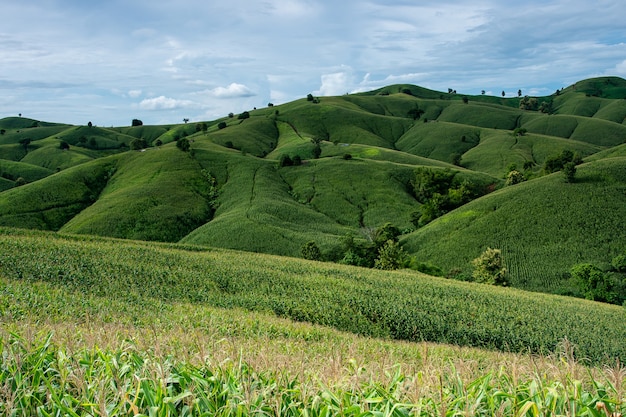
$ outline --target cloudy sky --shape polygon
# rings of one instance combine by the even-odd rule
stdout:
[[[252,108],[287,102],[311,94],[322,96],[369,90],[393,83],[410,83],[442,91],[452,88],[463,94],[518,94],[545,95],[585,78],[607,75],[626,77],[626,2],[618,0],[527,0],[523,2],[503,0],[227,0],[25,0],[0,3],[0,117],[22,115],[48,121],[107,126],[129,125],[133,118],[140,118],[145,124],[178,123],[185,117],[193,121],[213,119]]]

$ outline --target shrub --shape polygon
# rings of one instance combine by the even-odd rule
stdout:
[[[576,169],[576,164],[573,162],[567,162],[563,167],[563,171],[562,171],[566,182],[571,183],[573,183],[575,179]]]
[[[397,241],[389,238],[380,248],[378,252],[378,257],[375,261],[375,268],[386,270],[394,270],[402,268],[406,264],[407,255]]]
[[[347,153],[343,155],[343,159],[345,160],[349,160],[352,159],[352,155],[349,153]]]
[[[68,150],[70,149],[70,145],[65,141],[61,141],[59,147],[62,150]]]
[[[133,150],[139,150],[144,149],[148,147],[147,141],[145,139],[141,138],[135,138],[137,139],[133,139],[130,143],[130,149]]]
[[[582,263],[574,266],[571,270],[571,275],[574,281],[585,298],[590,300],[614,303],[618,296],[615,292],[609,276],[599,268],[589,263]]]
[[[506,278],[507,270],[504,265],[500,249],[487,248],[480,256],[472,261],[474,268],[472,276],[475,282],[506,286],[507,282]]]
[[[291,158],[286,154],[284,154],[280,156],[279,161],[279,165],[280,167],[291,166],[293,165],[293,162]]]
[[[507,174],[506,183],[504,183],[508,186],[517,184],[522,182],[525,181],[525,177],[524,177],[523,173],[520,172],[516,170],[512,170]]]
[[[190,149],[190,143],[188,139],[186,138],[181,138],[183,139],[179,139],[176,143],[177,148],[178,148],[184,152],[188,152]]]
[[[317,245],[314,241],[309,241],[302,246],[301,251],[302,257],[305,259],[318,261],[322,259],[321,251]]]

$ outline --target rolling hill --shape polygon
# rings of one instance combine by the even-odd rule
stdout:
[[[568,271],[577,262],[605,264],[626,251],[626,234],[621,232],[626,213],[626,160],[623,149],[626,138],[626,80],[613,76],[581,81],[548,97],[503,98],[438,92],[415,86],[395,85],[364,93],[291,102],[210,121],[177,125],[120,127],[73,126],[15,117],[0,119],[0,225],[138,240],[176,242],[299,257],[304,244],[314,240],[327,260],[341,260],[346,235],[366,243],[375,229],[390,222],[403,232],[400,241],[405,251],[419,262],[432,263],[449,275],[467,276],[471,261],[487,247],[502,248],[513,286],[536,291],[571,293]],[[444,214],[430,224],[416,228],[413,215],[426,203],[416,198],[416,169],[452,174],[456,185],[475,189],[474,200]],[[565,151],[583,159],[573,183],[567,183],[559,173],[548,174],[543,167]],[[511,170],[521,171],[527,181],[505,187],[505,178]],[[187,153],[179,148],[184,140],[191,146]]]

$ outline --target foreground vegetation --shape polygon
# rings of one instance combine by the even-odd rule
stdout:
[[[618,360],[607,358],[605,366],[589,367],[575,359],[577,347],[564,338],[550,355],[514,354],[454,346],[404,342],[355,336],[326,328],[279,318],[267,313],[210,307],[206,303],[167,301],[156,298],[121,297],[115,293],[97,295],[59,284],[2,277],[0,281],[0,415],[172,416],[177,415],[313,415],[452,416],[456,415],[523,416],[567,415],[606,416],[626,411],[626,370]],[[173,249],[160,248],[160,255]]]
[[[551,296],[431,277],[414,272],[388,272],[265,255],[218,250],[206,251],[199,247],[174,247],[159,245],[3,229],[0,238],[0,274],[9,279],[48,283],[68,291],[135,303],[158,302],[186,302],[225,308],[238,308],[269,313],[282,317],[319,324],[362,335],[414,341],[427,341],[517,352],[551,353],[566,338],[577,347],[576,357],[596,363],[614,360],[626,361],[624,308],[565,297]],[[61,306],[46,308],[53,311]],[[10,314],[19,316],[19,310]]]

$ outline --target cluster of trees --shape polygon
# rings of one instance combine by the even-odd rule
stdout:
[[[477,197],[481,194],[477,186],[468,181],[459,181],[456,177],[455,173],[448,169],[443,170],[439,169],[418,168],[415,173],[415,178],[413,184],[413,190],[415,198],[422,204],[420,209],[411,214],[411,221],[415,227],[421,227],[444,214],[468,202]]]
[[[550,157],[544,163],[543,171],[547,174],[553,173],[558,171],[562,171],[566,182],[574,182],[576,171],[576,166],[582,163],[582,158],[580,155],[569,150],[563,150],[561,154]]]
[[[368,233],[366,240],[358,239],[351,235],[347,235],[344,239],[338,253],[331,254],[325,258],[316,243],[312,241],[305,243],[301,249],[301,254],[303,258],[311,260],[324,260],[328,258],[342,264],[381,269],[388,270],[394,270],[409,266],[410,259],[399,244],[399,238],[401,231],[391,223],[387,223],[382,226]]]
[[[610,266],[603,268],[597,266],[589,263],[584,263],[576,265],[570,271],[571,278],[574,282],[579,291],[578,295],[590,300],[603,302],[621,305],[626,303],[626,253],[613,258]]]

